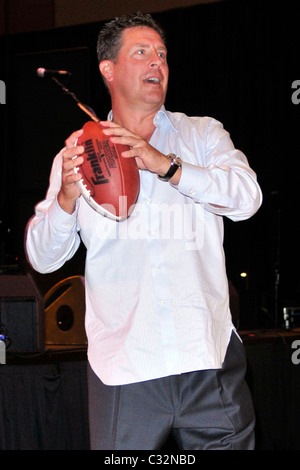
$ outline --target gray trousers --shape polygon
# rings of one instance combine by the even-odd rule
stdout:
[[[243,345],[233,331],[222,369],[191,372],[133,384],[117,386],[107,386],[102,383],[89,366],[88,374],[89,396],[89,417],[91,450],[160,450],[171,433],[180,450],[229,450],[254,450],[254,428],[255,420],[251,396],[244,379],[246,368],[246,359]]]

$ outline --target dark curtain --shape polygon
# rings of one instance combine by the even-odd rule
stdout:
[[[82,450],[89,449],[89,439],[87,401],[86,362],[73,360],[72,362],[29,365],[0,365],[0,401],[1,405],[0,418],[0,450]]]
[[[299,428],[300,406],[299,400],[300,386],[300,376],[299,361],[293,363],[292,356],[295,351],[283,336],[273,343],[267,340],[258,344],[246,344],[246,351],[248,362],[247,382],[252,394],[256,416],[255,434],[256,438],[256,450],[270,450],[274,451],[287,450],[300,450],[300,432]]]
[[[0,450],[89,450],[88,407],[86,369],[87,364],[85,360],[76,360],[76,356],[67,362],[51,361],[51,353],[46,364],[12,364],[0,366]],[[283,334],[277,336],[270,331],[270,336],[267,332],[247,337],[245,348],[248,361],[247,382],[252,393],[256,417],[255,433],[256,437],[256,450],[300,450],[300,432],[298,424],[300,413],[299,395],[300,391],[299,347],[300,341],[296,333],[291,337]],[[170,436],[163,450],[167,452],[177,451],[176,445]],[[291,346],[295,339],[297,348]]]
[[[297,188],[299,144],[298,140],[300,107],[292,103],[292,83],[299,75],[299,39],[298,35],[299,3],[294,2],[246,1],[225,1],[211,5],[204,5],[181,12],[175,11],[163,17],[171,34],[169,61],[171,66],[168,105],[172,110],[186,112],[192,115],[208,115],[220,120],[231,135],[234,144],[244,152],[257,175],[263,191],[264,201],[260,210],[250,221],[234,224],[225,219],[225,245],[227,253],[227,268],[230,279],[241,294],[242,310],[241,327],[266,326],[281,326],[281,306],[299,302],[299,251],[296,247],[299,236],[299,225],[295,217],[299,197]],[[242,270],[248,272],[248,284],[244,285],[239,275]],[[278,273],[280,282],[279,289],[276,283]]]

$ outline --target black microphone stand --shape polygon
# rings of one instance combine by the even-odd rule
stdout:
[[[83,111],[93,120],[98,123],[100,120],[92,108],[84,104],[79,100],[75,94],[65,87],[57,78],[52,76],[52,80],[67,94],[72,97],[72,98],[80,108]]]

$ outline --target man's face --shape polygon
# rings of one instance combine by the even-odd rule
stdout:
[[[129,108],[137,106],[159,109],[165,100],[168,83],[168,79],[167,50],[159,34],[154,30],[148,27],[141,26],[127,29],[123,33],[122,45],[116,60],[112,65],[112,72],[109,84],[112,97],[119,100]]]

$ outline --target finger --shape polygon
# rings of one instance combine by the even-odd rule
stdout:
[[[73,158],[73,159],[65,161],[64,164],[64,170],[67,171],[74,171],[74,169],[82,165],[84,158],[80,156],[76,157]]]
[[[122,157],[126,158],[141,157],[142,157],[143,153],[142,149],[139,147],[134,147],[136,148],[131,148],[128,150],[124,151],[121,153]]]
[[[112,128],[121,127],[120,125],[112,121],[106,120],[108,121],[100,121],[100,123],[103,127],[108,128]]]
[[[145,146],[145,141],[142,139],[134,135],[113,135],[108,139],[114,144],[119,144],[130,147],[131,149],[135,149],[142,148]]]
[[[77,182],[78,181],[82,178],[82,175],[80,173],[76,173],[72,172],[65,176],[65,183],[68,185],[72,185],[72,184]]]
[[[101,121],[102,129],[102,130],[104,134],[109,136],[110,135],[118,134],[123,131],[122,130],[122,128],[125,132],[125,129],[119,125],[111,121]]]
[[[72,160],[83,153],[84,153],[84,146],[80,146],[82,145],[78,146],[77,146],[69,148],[63,151],[63,155],[64,161]]]
[[[106,121],[105,124],[108,127],[103,128],[103,132],[105,135],[112,136],[125,136],[138,137],[133,133],[131,132],[127,129],[115,123],[113,123],[110,121]]]
[[[75,144],[77,140],[83,133],[83,129],[81,129],[74,132],[67,138],[65,142],[66,148],[70,148],[74,147]]]

